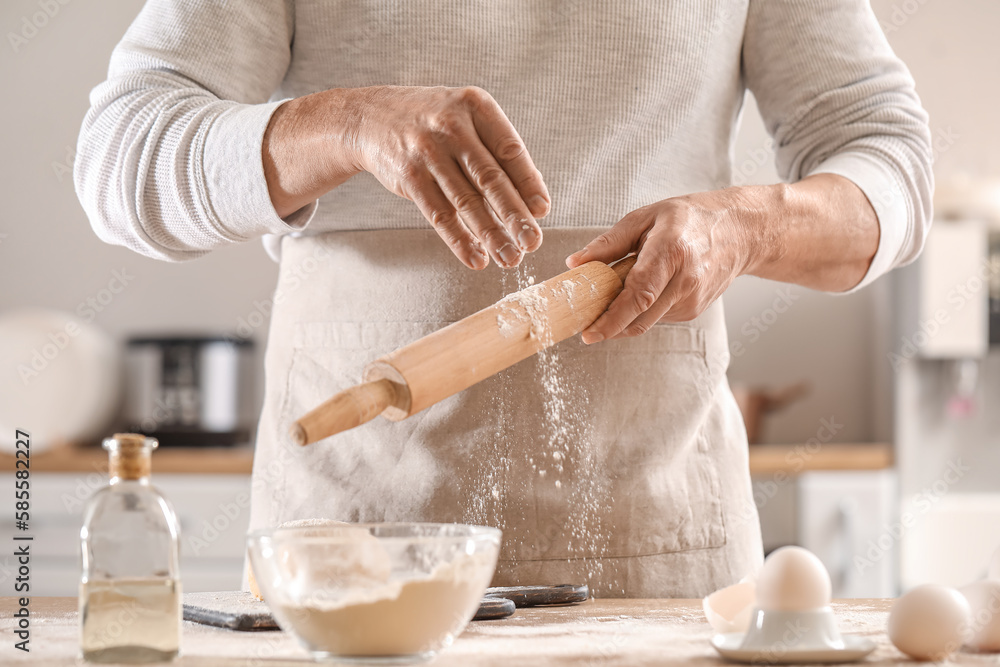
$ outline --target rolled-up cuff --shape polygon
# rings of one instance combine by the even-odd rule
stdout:
[[[214,120],[206,136],[203,154],[203,165],[207,198],[222,230],[233,239],[246,240],[269,234],[283,234],[304,229],[312,219],[317,206],[316,201],[283,218],[279,217],[272,204],[264,173],[262,150],[263,137],[272,114],[284,101],[253,105],[235,105],[224,111]]]
[[[902,250],[910,234],[909,226],[911,218],[909,201],[891,169],[868,154],[859,152],[848,152],[834,155],[811,171],[809,175],[820,173],[833,173],[847,178],[859,187],[872,205],[877,215],[880,233],[877,251],[863,279],[846,293],[860,290],[895,267]]]

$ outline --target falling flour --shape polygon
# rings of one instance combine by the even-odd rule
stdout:
[[[540,458],[545,459],[545,464],[530,461],[538,476],[538,484],[551,485],[563,498],[562,517],[537,517],[541,526],[554,525],[561,532],[569,557],[584,558],[588,578],[601,578],[602,561],[595,559],[602,553],[606,543],[606,527],[601,525],[602,507],[607,507],[611,500],[604,476],[600,474],[602,468],[587,420],[592,416],[587,387],[573,370],[564,366],[563,351],[559,346],[552,346],[552,334],[544,312],[537,319],[541,332],[536,334],[545,347],[536,356],[544,421],[542,425],[544,442]],[[583,286],[570,279],[565,279],[552,289],[551,298],[563,299],[570,304],[577,288],[589,286],[592,294],[597,291],[596,285],[587,279]]]
[[[590,404],[589,379],[564,365],[565,345],[555,345],[548,313],[559,300],[572,305],[572,299],[583,289],[596,296],[599,287],[583,276],[548,284],[537,284],[522,266],[503,275],[503,291],[509,294],[497,303],[496,322],[498,333],[507,338],[525,338],[537,341],[540,349],[527,372],[523,366],[504,370],[493,381],[491,396],[495,430],[480,452],[479,493],[474,494],[466,512],[467,520],[481,521],[505,530],[505,558],[542,557],[550,560],[555,552],[535,551],[558,543],[558,552],[581,562],[587,582],[602,580],[601,590],[618,589],[618,582],[605,581],[604,563],[611,526],[605,523],[606,509],[612,502],[606,464],[607,453],[599,451],[590,423],[596,413]],[[504,518],[537,510],[536,497],[559,498],[534,518],[536,526],[527,533],[508,530]],[[532,378],[538,387],[524,387],[525,378]],[[524,409],[532,415],[531,425],[526,427]]]

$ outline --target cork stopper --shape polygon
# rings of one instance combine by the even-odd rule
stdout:
[[[109,452],[109,472],[112,482],[120,480],[139,480],[148,479],[151,473],[151,451],[158,447],[158,440],[139,434],[118,433],[103,441],[103,448]]]

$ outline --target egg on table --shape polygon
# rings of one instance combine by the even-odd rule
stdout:
[[[959,591],[945,586],[925,584],[908,591],[893,604],[888,621],[888,632],[890,640],[902,652],[917,660],[928,660],[941,661],[959,649],[966,640],[971,613],[969,603]]]
[[[987,580],[974,583],[959,589],[969,603],[971,611],[971,618],[968,636],[966,642],[969,647],[981,652],[1000,652],[1000,581]]]

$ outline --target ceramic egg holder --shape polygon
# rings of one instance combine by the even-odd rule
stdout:
[[[741,645],[742,649],[771,651],[775,653],[790,649],[809,649],[840,650],[844,648],[844,641],[839,631],[833,610],[829,607],[806,611],[764,610],[759,608],[754,610],[750,627],[744,636]]]
[[[723,656],[734,661],[765,664],[850,662],[862,659],[874,650],[876,644],[869,639],[851,635],[841,635],[834,612],[829,605],[831,588],[828,572],[816,556],[800,547],[786,547],[776,551],[767,559],[756,582],[743,581],[735,586],[718,591],[705,599],[705,611],[711,625],[721,633],[712,638],[713,647]],[[753,602],[747,596],[748,585],[754,588]]]

